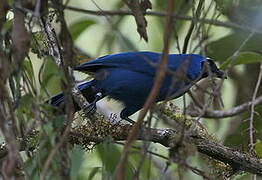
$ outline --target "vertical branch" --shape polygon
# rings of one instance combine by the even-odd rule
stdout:
[[[71,128],[71,124],[73,120],[74,114],[74,106],[72,97],[71,92],[72,87],[74,87],[74,83],[75,81],[73,75],[73,73],[71,67],[75,64],[74,62],[73,41],[67,26],[64,16],[64,10],[62,6],[59,4],[62,4],[62,0],[60,1],[55,0],[53,3],[56,4],[58,10],[58,16],[61,23],[61,30],[60,35],[59,35],[62,47],[63,47],[62,52],[64,59],[63,64],[63,68],[64,70],[67,83],[64,90],[65,92],[66,110],[66,114],[68,114],[67,119],[67,124],[66,131],[63,133],[67,136]],[[69,176],[70,172],[70,160],[68,154],[68,143],[64,143],[60,146],[59,150],[61,161],[60,173],[63,178],[65,178]]]
[[[257,94],[262,80],[262,61],[260,64],[260,69],[257,82],[256,85],[252,98],[251,105],[250,110],[251,108],[251,111],[249,123],[249,150],[250,152],[254,152],[254,125],[253,125],[255,110],[255,103],[254,103],[256,99]]]
[[[0,59],[1,57],[0,66],[0,121],[1,119],[0,128],[3,134],[5,141],[7,145],[8,153],[7,159],[3,162],[1,170],[2,175],[6,179],[14,179],[19,162],[20,155],[19,154],[19,149],[16,137],[17,131],[17,121],[14,112],[14,105],[9,94],[9,90],[6,83],[8,79],[12,78],[12,77],[16,72],[20,71],[20,67],[28,53],[29,47],[29,39],[25,25],[24,18],[25,20],[25,15],[19,10],[15,7],[21,6],[21,1],[15,1],[13,11],[14,13],[13,26],[11,34],[11,41],[1,33],[0,43]],[[4,24],[6,20],[6,1],[1,0],[0,3],[0,17],[1,21],[0,24],[1,32]],[[12,49],[11,57],[10,55],[9,57],[4,48],[8,49]],[[11,46],[7,43],[11,42]],[[15,91],[19,91],[18,87]]]
[[[187,48],[188,48],[189,41],[193,32],[196,22],[195,18],[196,19],[200,19],[199,18],[201,14],[201,10],[205,1],[206,0],[200,0],[197,8],[195,17],[194,18],[191,23],[189,30],[185,38],[184,43],[183,49],[182,52],[183,54],[187,52]]]
[[[0,32],[1,30],[0,37],[0,81],[3,81],[3,83],[4,83],[9,75],[8,69],[9,63],[8,64],[7,54],[4,49],[5,45],[5,36],[2,32],[3,26],[4,28],[4,24],[6,21],[6,14],[7,10],[6,7],[7,5],[5,0],[0,0]],[[0,83],[1,85],[1,82]]]
[[[72,39],[71,39],[64,17],[63,13],[59,3],[57,4],[54,0],[54,5],[59,12],[58,17],[61,22],[62,30],[60,36],[61,43],[63,48],[60,48],[60,46],[55,32],[48,21],[46,21],[42,18],[40,21],[46,40],[49,49],[49,53],[53,58],[58,67],[64,70],[66,81],[63,85],[64,85],[64,89],[65,99],[66,103],[67,125],[59,139],[58,143],[50,153],[44,165],[40,178],[42,180],[44,179],[53,158],[59,149],[63,146],[66,139],[70,131],[71,127],[71,123],[73,119],[74,110],[74,105],[71,96],[72,95],[74,100],[77,104],[83,111],[86,117],[90,117],[89,112],[89,104],[79,90],[77,85],[74,79],[71,66],[73,65]],[[91,118],[95,120],[99,117],[94,115]],[[63,153],[67,153],[64,150]],[[64,172],[61,173],[65,174]]]
[[[12,46],[14,61],[13,65],[15,69],[13,70],[18,70],[29,50],[29,45],[30,41],[29,40],[29,36],[26,29],[25,24],[25,15],[23,12],[16,8],[17,5],[17,7],[21,6],[21,2],[20,1],[16,1],[14,4],[15,8],[14,9],[14,15],[12,32],[11,37],[12,35]]]
[[[1,119],[0,127],[1,131],[3,134],[7,146],[8,154],[7,158],[2,165],[1,173],[2,173],[5,179],[12,179],[14,175],[15,169],[17,168],[19,157],[20,157],[19,152],[18,144],[17,143],[16,138],[12,129],[13,126],[16,126],[11,122],[15,122],[15,117],[13,113],[12,106],[12,104],[9,96],[8,95],[8,91],[5,85],[1,79],[0,82],[0,121]]]

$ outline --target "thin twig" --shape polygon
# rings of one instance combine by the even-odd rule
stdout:
[[[250,152],[254,152],[254,134],[253,136],[254,128],[253,123],[254,119],[255,107],[255,103],[254,103],[256,99],[257,94],[261,83],[262,77],[262,61],[260,64],[260,71],[258,77],[258,78],[254,92],[252,97],[251,106],[251,111],[249,123],[249,150]]]
[[[226,110],[207,110],[203,113],[202,117],[209,118],[223,118],[230,117],[238,115],[242,113],[249,108],[252,104],[253,102],[254,106],[262,104],[262,96],[260,96],[253,101],[247,102],[240,105],[236,106],[233,108]],[[200,113],[197,111],[188,111],[187,113],[192,116],[194,117],[199,116]]]
[[[173,13],[172,16],[174,19],[178,19],[188,21],[194,21],[202,23],[207,24],[224,27],[228,28],[239,29],[247,31],[254,31],[254,29],[254,28],[247,26],[245,26],[230,22],[225,22],[211,19],[199,18],[199,19],[194,17],[181,15],[182,14],[177,14]],[[97,11],[84,9],[70,6],[66,6],[65,9],[82,13],[89,14],[89,15],[102,16],[108,15],[109,16],[120,16],[133,15],[131,11],[124,11],[120,10],[112,11]],[[168,16],[168,13],[165,12],[149,11],[145,13],[145,15],[156,16],[160,17],[164,17]],[[255,32],[261,34],[262,32],[257,29],[256,28]]]
[[[187,51],[189,41],[194,29],[196,22],[195,18],[196,19],[200,19],[199,18],[201,14],[201,12],[204,2],[204,0],[200,0],[198,4],[198,6],[196,12],[196,16],[195,14],[193,21],[192,19],[191,24],[186,36],[184,42],[184,44],[182,52],[184,55]]]

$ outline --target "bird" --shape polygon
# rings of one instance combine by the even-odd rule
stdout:
[[[93,79],[85,82],[79,85],[78,88],[91,106],[95,108],[97,101],[105,97],[111,98],[122,103],[124,106],[120,113],[120,118],[133,123],[133,121],[128,117],[130,116],[142,108],[153,86],[156,75],[158,64],[160,62],[162,55],[161,53],[146,51],[139,51],[137,52],[126,52],[111,54],[86,62],[74,67],[74,70],[86,73],[92,74]],[[225,73],[218,68],[212,59],[206,57],[198,54],[169,54],[165,77],[160,88],[157,96],[155,102],[162,101],[166,99],[174,99],[179,97],[186,93],[194,84],[204,78],[211,76],[219,78],[225,78]],[[64,100],[64,94],[60,93],[52,97],[49,102],[53,106],[58,107],[65,103]],[[75,102],[75,111],[81,110]]]

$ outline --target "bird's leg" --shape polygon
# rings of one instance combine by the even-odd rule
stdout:
[[[86,113],[90,114],[94,114],[96,111],[96,103],[102,98],[102,94],[103,93],[99,92],[95,95],[95,100],[91,103],[90,103],[88,107],[87,106],[88,112]]]
[[[128,117],[124,117],[126,118],[122,118],[132,124],[135,124],[135,121],[134,121]]]
[[[135,121],[134,121],[128,117],[127,113],[127,109],[123,109],[120,114],[120,118],[125,120],[132,124],[135,124]]]

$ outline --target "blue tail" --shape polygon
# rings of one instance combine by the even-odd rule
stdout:
[[[94,101],[95,97],[95,93],[96,94],[94,89],[93,86],[94,81],[88,81],[79,85],[78,88],[82,93],[89,103]],[[58,107],[64,103],[64,94],[62,93],[60,93],[50,98],[47,102],[51,105],[57,107]],[[76,111],[80,110],[80,108],[74,103]]]
[[[56,95],[50,98],[52,99],[48,100],[49,104],[53,105],[51,106],[55,106],[58,107],[63,101],[64,103],[64,94],[62,93],[60,93]]]

